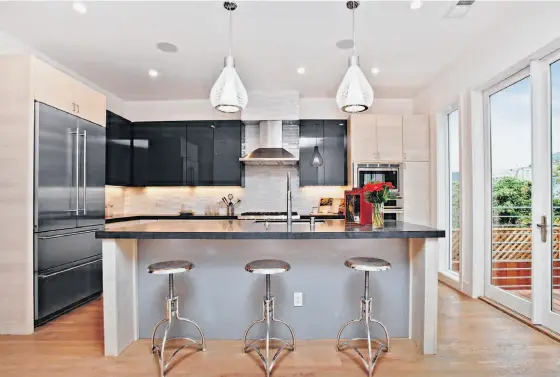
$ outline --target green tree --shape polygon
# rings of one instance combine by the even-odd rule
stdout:
[[[452,184],[451,200],[452,204],[452,214],[451,212],[452,220],[452,229],[458,229],[460,226],[460,181],[453,181]]]
[[[531,182],[526,180],[515,177],[508,176],[495,179],[493,186],[493,221],[495,224],[508,225],[524,225],[526,226],[531,224]]]

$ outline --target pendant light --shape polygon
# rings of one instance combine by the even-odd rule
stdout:
[[[234,59],[232,55],[232,15],[237,6],[235,2],[224,2],[224,8],[230,12],[229,25],[229,54],[224,60],[224,67],[219,77],[210,92],[210,100],[214,108],[225,113],[232,113],[240,111],[246,107],[248,100],[248,96],[245,88],[240,78],[235,69]]]
[[[322,157],[319,151],[318,144],[317,133],[316,136],[316,145],[314,146],[313,153],[311,158],[310,165],[317,168],[322,166],[324,162]],[[317,125],[314,125],[314,130],[316,126]]]
[[[353,47],[353,51],[352,55],[349,59],[349,67],[337,92],[336,100],[339,107],[342,111],[349,113],[356,113],[365,111],[372,105],[374,96],[373,90],[367,79],[361,70],[359,64],[359,59],[356,53],[355,22],[355,10],[359,5],[359,1],[347,1],[346,7],[352,11]]]

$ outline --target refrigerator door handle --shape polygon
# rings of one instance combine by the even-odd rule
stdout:
[[[40,240],[45,240],[59,238],[76,235],[85,234],[95,232],[101,229],[102,228],[98,229],[95,229],[83,231],[60,234],[57,234],[49,236],[43,236],[37,238]]]
[[[75,141],[76,145],[75,152],[75,161],[76,165],[75,170],[75,184],[76,200],[76,204],[75,209],[71,209],[67,211],[70,212],[75,212],[77,217],[79,213],[79,157],[79,139],[80,135],[79,134],[78,129],[77,127],[75,131],[71,131],[69,132],[71,135],[75,135]]]
[[[103,260],[101,259],[96,259],[96,260],[85,263],[75,266],[56,272],[48,274],[39,274],[38,277],[40,279],[48,278],[54,276],[73,270],[89,265],[101,262]]]
[[[84,137],[83,154],[83,186],[82,190],[83,196],[83,215],[86,215],[87,209],[87,188],[87,136],[87,132],[88,131],[84,130],[83,137]]]

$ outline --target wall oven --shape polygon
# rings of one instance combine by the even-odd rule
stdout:
[[[391,182],[396,189],[397,193],[397,199],[393,200],[387,202],[385,208],[385,220],[394,220],[403,221],[403,213],[402,182],[402,164],[376,163],[353,163],[352,178],[353,188],[362,188],[365,184],[376,181]]]

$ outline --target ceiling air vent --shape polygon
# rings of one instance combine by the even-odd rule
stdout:
[[[475,0],[461,0],[456,3],[457,4],[452,5],[443,18],[451,18],[453,19],[462,18],[466,16],[470,10]]]

